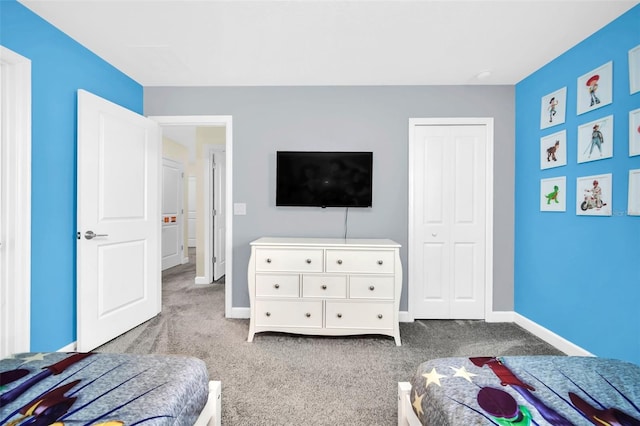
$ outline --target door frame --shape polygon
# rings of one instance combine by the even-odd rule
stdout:
[[[8,309],[3,309],[0,317],[3,327],[0,331],[2,335],[1,349],[13,353],[30,351],[30,345],[31,239],[31,152],[32,148],[31,133],[31,60],[0,45],[0,62],[2,66],[1,80],[3,103],[5,107],[1,112],[1,124],[0,147],[5,154],[0,159],[3,163],[1,169],[8,184],[4,195],[6,203],[3,220],[6,228],[2,230],[3,239],[0,254],[2,258],[3,269],[0,284],[1,297],[6,300]]]
[[[225,268],[225,318],[246,318],[243,310],[234,310],[232,305],[233,297],[233,263],[232,259],[233,253],[233,217],[232,213],[233,187],[232,183],[233,171],[233,143],[232,116],[228,115],[220,116],[204,116],[148,116],[162,127],[167,126],[216,126],[225,128],[225,140],[226,172],[225,179],[226,189],[226,211],[225,232],[226,236],[225,253],[226,261],[230,267]],[[213,252],[211,235],[206,234],[205,255]],[[212,283],[213,269],[210,265],[207,271],[207,262],[205,262],[205,270],[206,278]],[[204,226],[211,232],[211,228],[207,226],[207,219]],[[209,205],[209,201],[205,199],[205,205]],[[209,180],[205,178],[205,185],[207,185]],[[204,149],[212,147],[208,146]]]
[[[478,118],[413,118],[409,118],[408,181],[408,208],[409,212],[408,235],[408,275],[407,294],[408,312],[410,319],[414,319],[414,309],[410,298],[412,291],[418,285],[413,280],[413,271],[417,261],[412,249],[414,242],[414,215],[415,203],[413,194],[415,189],[414,174],[414,168],[412,159],[415,154],[415,147],[416,141],[414,135],[414,131],[417,126],[443,126],[484,125],[486,130],[486,151],[485,155],[486,175],[485,208],[485,271],[484,314],[485,320],[489,320],[493,313],[493,189],[494,173],[493,164],[494,142],[494,125],[492,117]]]

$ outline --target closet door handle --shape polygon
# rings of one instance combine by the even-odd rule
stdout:
[[[109,235],[107,234],[97,234],[95,233],[91,230],[87,231],[86,230],[84,237],[86,238],[84,239],[90,240],[97,237],[106,237]]]

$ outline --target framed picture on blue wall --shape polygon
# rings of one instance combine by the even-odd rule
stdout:
[[[565,123],[566,105],[566,86],[542,97],[541,101],[540,116],[540,129],[543,129],[560,124]]]
[[[540,184],[540,211],[559,212],[566,212],[566,176],[561,176],[547,179],[541,179]]]
[[[635,156],[640,155],[640,108],[629,112],[629,156]]]
[[[612,103],[612,97],[613,63],[611,61],[579,77],[577,81],[577,114],[579,115]]]
[[[577,162],[581,163],[609,158],[613,156],[613,114],[584,124],[578,127],[577,146]]]
[[[578,177],[576,187],[576,215],[602,216],[611,216],[612,208],[612,174],[597,175]]]
[[[566,129],[546,136],[540,139],[540,168],[545,169],[562,166],[566,165],[567,161]]]
[[[640,45],[639,45],[629,50],[628,54],[629,62],[629,73],[630,91],[630,95],[640,91]]]
[[[628,215],[640,216],[640,169],[629,170],[628,209]]]

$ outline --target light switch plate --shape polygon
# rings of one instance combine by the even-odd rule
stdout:
[[[246,203],[234,203],[234,215],[246,215]]]

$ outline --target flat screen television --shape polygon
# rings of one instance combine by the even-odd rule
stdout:
[[[278,151],[276,160],[276,206],[335,207],[372,207],[372,170],[373,156],[372,152],[328,152],[306,151]]]

